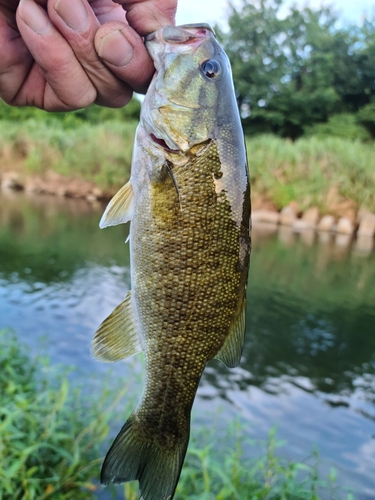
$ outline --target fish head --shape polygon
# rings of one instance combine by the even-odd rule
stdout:
[[[146,37],[146,46],[154,62],[156,71],[142,106],[141,123],[153,140],[168,151],[184,153],[194,146],[215,138],[221,122],[227,122],[232,108],[236,108],[235,115],[238,111],[234,95],[230,63],[225,53],[216,39],[212,28],[206,24],[197,25],[168,26]]]

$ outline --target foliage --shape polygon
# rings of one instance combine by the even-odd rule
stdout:
[[[354,211],[362,207],[375,212],[375,197],[372,187],[375,181],[373,165],[375,161],[375,147],[373,143],[364,144],[359,141],[369,137],[365,129],[360,127],[352,115],[334,115],[326,124],[317,125],[307,129],[311,137],[302,138],[294,143],[271,135],[258,136],[246,139],[253,194],[262,196],[272,201],[278,209],[296,200],[302,210],[316,204],[321,212],[339,215],[337,209],[343,202],[348,202]],[[104,190],[108,189],[112,192],[122,186],[129,179],[133,143],[136,123],[107,122],[100,125],[85,124],[74,130],[66,130],[27,120],[21,128],[14,123],[0,122],[0,168],[11,164],[13,169],[18,168],[22,174],[44,174],[50,170],[69,177],[86,179],[94,182]]]
[[[106,412],[107,398],[103,395],[100,403],[94,408],[89,405],[79,390],[71,391],[66,376],[57,375],[46,363],[45,359],[40,358],[33,361],[26,354],[25,348],[20,346],[15,335],[8,330],[0,330],[1,349],[0,356],[0,500],[87,499],[96,488],[91,479],[96,475],[101,461],[99,445],[108,432],[107,419],[113,408]]]
[[[321,138],[325,138],[329,136],[334,137],[340,137],[351,141],[356,140],[367,142],[371,141],[371,135],[367,128],[359,123],[356,114],[342,113],[340,114],[332,115],[326,123],[317,123],[305,129],[305,136],[309,136],[313,135]],[[374,124],[375,126],[375,119]]]
[[[245,499],[254,500],[319,500],[323,491],[325,495],[329,492],[331,500],[337,497],[336,472],[333,468],[326,479],[322,479],[318,470],[318,456],[315,452],[312,465],[305,463],[288,462],[277,456],[276,449],[283,444],[275,440],[275,430],[271,430],[268,442],[263,444],[263,455],[261,459],[252,459],[246,458],[246,448],[260,444],[253,441],[246,442],[243,438],[243,427],[238,423],[234,429],[237,435],[235,440],[232,431],[225,441],[230,441],[232,446],[222,449],[219,454],[215,453],[214,437],[208,445],[207,435],[193,438],[189,446],[185,462],[177,488],[175,500],[241,500]],[[124,488],[125,498],[129,500],[138,500],[136,483],[128,483]],[[351,494],[346,495],[340,490],[341,498],[353,499]]]
[[[375,138],[375,101],[360,109],[357,115],[357,121],[366,128],[371,135],[374,140]]]
[[[85,123],[76,128],[63,129],[57,121],[50,124],[35,120],[28,120],[20,126],[15,122],[0,122],[0,164],[10,165],[13,170],[20,162],[25,173],[42,174],[50,170],[62,175],[90,180],[98,184],[104,189],[122,186],[129,177],[136,122],[127,122],[109,121],[96,125]]]
[[[358,141],[351,141],[337,137],[318,137],[302,138],[294,143],[271,135],[263,135],[246,140],[253,193],[260,195],[274,202],[277,208],[281,208],[295,200],[303,211],[311,206],[317,206],[321,213],[331,213],[335,215],[341,204],[350,202],[353,209],[365,208],[371,211],[375,211],[375,195],[372,188],[375,182],[375,173],[373,167],[375,160],[375,144],[363,144]]]
[[[23,108],[8,106],[0,99],[0,121],[15,121],[19,123],[28,120],[35,120],[39,123],[40,122],[48,123],[54,125],[57,121],[60,127],[70,128],[79,126],[83,123],[88,122],[95,124],[99,124],[105,121],[111,121],[115,120],[120,121],[138,120],[140,112],[140,103],[137,99],[133,98],[128,105],[120,109],[116,109],[101,107],[94,104],[86,108],[71,112],[46,112],[42,110],[31,107],[23,107]]]
[[[244,125],[247,132],[256,133],[272,132],[294,140],[303,134],[306,127],[315,123],[324,122],[334,113],[355,113],[375,97],[375,23],[365,22],[362,27],[352,26],[338,27],[338,19],[331,7],[323,7],[318,10],[306,6],[299,10],[293,6],[284,16],[285,0],[258,0],[254,2],[244,0],[238,11],[232,4],[228,21],[230,31],[224,32],[217,28],[219,35],[232,63],[234,80]]]

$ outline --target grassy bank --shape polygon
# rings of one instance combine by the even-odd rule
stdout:
[[[12,332],[1,330],[0,335],[1,352],[0,358],[0,500],[41,500],[51,499],[55,500],[96,498],[97,483],[103,443],[108,431],[108,420],[115,418],[113,406],[108,408],[108,402],[116,399],[109,392],[98,394],[89,402],[78,389],[71,389],[66,376],[51,369],[44,359],[31,360]],[[335,487],[335,472],[331,471],[326,479],[320,479],[316,464],[290,463],[278,458],[276,451],[277,444],[273,433],[265,447],[264,456],[256,460],[245,459],[246,453],[252,445],[246,438],[245,427],[234,426],[229,436],[224,440],[226,447],[217,450],[217,436],[211,431],[195,429],[176,495],[176,500],[242,500],[246,498],[254,500],[319,500],[321,491],[328,498],[354,498]],[[133,482],[124,486],[124,499],[137,500],[136,486]]]
[[[294,200],[302,211],[311,206],[318,206],[321,212],[343,215],[349,210],[355,213],[360,207],[375,212],[375,194],[373,188],[375,181],[375,143],[367,144],[337,137],[316,137],[303,138],[294,143],[272,136],[260,136],[246,139],[254,200],[272,204],[279,209]],[[20,124],[13,122],[0,122],[0,170],[17,170],[23,175],[44,174],[49,170],[67,176],[93,181],[103,190],[116,191],[129,177],[131,158],[136,122],[122,122],[110,121],[97,125],[86,123],[66,129],[56,122],[47,125],[40,121],[28,120]]]
[[[350,209],[357,210],[362,207],[375,212],[375,193],[373,187],[375,183],[375,143],[367,144],[337,137],[317,137],[301,138],[295,143],[272,136],[259,136],[252,139],[246,139],[253,192],[257,195],[262,195],[272,201],[278,208],[282,208],[292,201],[296,201],[302,211],[311,206],[318,206],[322,213],[334,213],[341,210]]]
[[[97,125],[92,125],[84,123],[78,126],[63,128],[60,123],[46,124],[41,121],[28,120],[22,123],[22,127],[16,122],[0,122],[0,170],[15,170],[24,175],[44,175],[49,169],[64,176],[80,178],[94,182],[103,189],[118,189],[129,177],[134,136],[137,122],[125,122],[110,121]]]

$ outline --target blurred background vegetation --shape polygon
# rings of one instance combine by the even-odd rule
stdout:
[[[361,25],[342,23],[332,7],[312,8],[307,6],[285,10],[285,0],[244,0],[239,8],[231,5],[228,20],[228,29],[224,30],[219,26],[214,27],[231,61],[238,101],[245,132],[250,134],[271,133],[294,140],[303,135],[331,135],[364,141],[375,139],[375,20],[364,19]],[[134,98],[129,105],[119,110],[104,108],[95,105],[70,113],[48,113],[32,108],[12,108],[0,101],[0,120],[13,121],[33,119],[49,123],[58,121],[62,127],[69,128],[88,122],[97,124],[110,120],[139,120],[140,102]]]
[[[293,7],[285,11],[285,0],[244,0],[240,7],[230,6],[227,30],[218,26],[214,28],[231,61],[237,96],[245,132],[251,134],[271,133],[294,140],[304,135],[333,135],[353,140],[370,141],[375,138],[375,20],[364,19],[361,25],[342,23],[332,7],[313,8],[309,7]],[[98,107],[94,105],[72,113],[47,113],[31,108],[11,108],[0,101],[0,120],[13,121],[32,119],[49,123],[58,121],[62,127],[69,128],[88,122],[97,124],[110,120],[126,121],[139,119],[140,103],[134,98],[129,105],[119,110]]]
[[[255,2],[244,1],[241,8],[237,11],[232,5],[228,21],[229,30],[225,32],[217,27],[219,37],[231,61],[238,100],[245,130],[249,133],[273,133],[294,140],[305,134],[326,133],[352,139],[370,140],[375,138],[375,20],[364,19],[362,25],[343,25],[331,7],[316,9],[306,6],[302,8],[293,7],[284,15],[283,0],[259,0]]]
[[[216,25],[215,30],[231,61],[239,108],[246,137],[253,188],[253,203],[258,194],[261,206],[269,202],[278,210],[294,200],[302,211],[315,204],[321,212],[341,216],[350,211],[352,219],[359,208],[375,211],[375,193],[369,188],[374,184],[375,143],[375,20],[364,19],[361,25],[343,23],[331,7],[313,8],[307,6],[286,10],[286,0],[244,0],[239,7],[230,6],[226,29]],[[49,172],[96,183],[109,198],[129,178],[133,143],[141,105],[136,97],[123,109],[104,108],[94,105],[71,113],[49,113],[33,108],[17,108],[8,106],[0,100],[0,170],[16,171],[20,176],[43,176]],[[338,208],[349,202],[349,209]]]

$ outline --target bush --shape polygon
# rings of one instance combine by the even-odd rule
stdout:
[[[316,136],[323,139],[329,136],[334,137],[338,137],[352,141],[355,140],[359,140],[365,142],[370,141],[372,138],[368,130],[358,122],[358,118],[355,114],[343,113],[342,114],[332,115],[326,123],[318,123],[305,129],[305,136]]]

